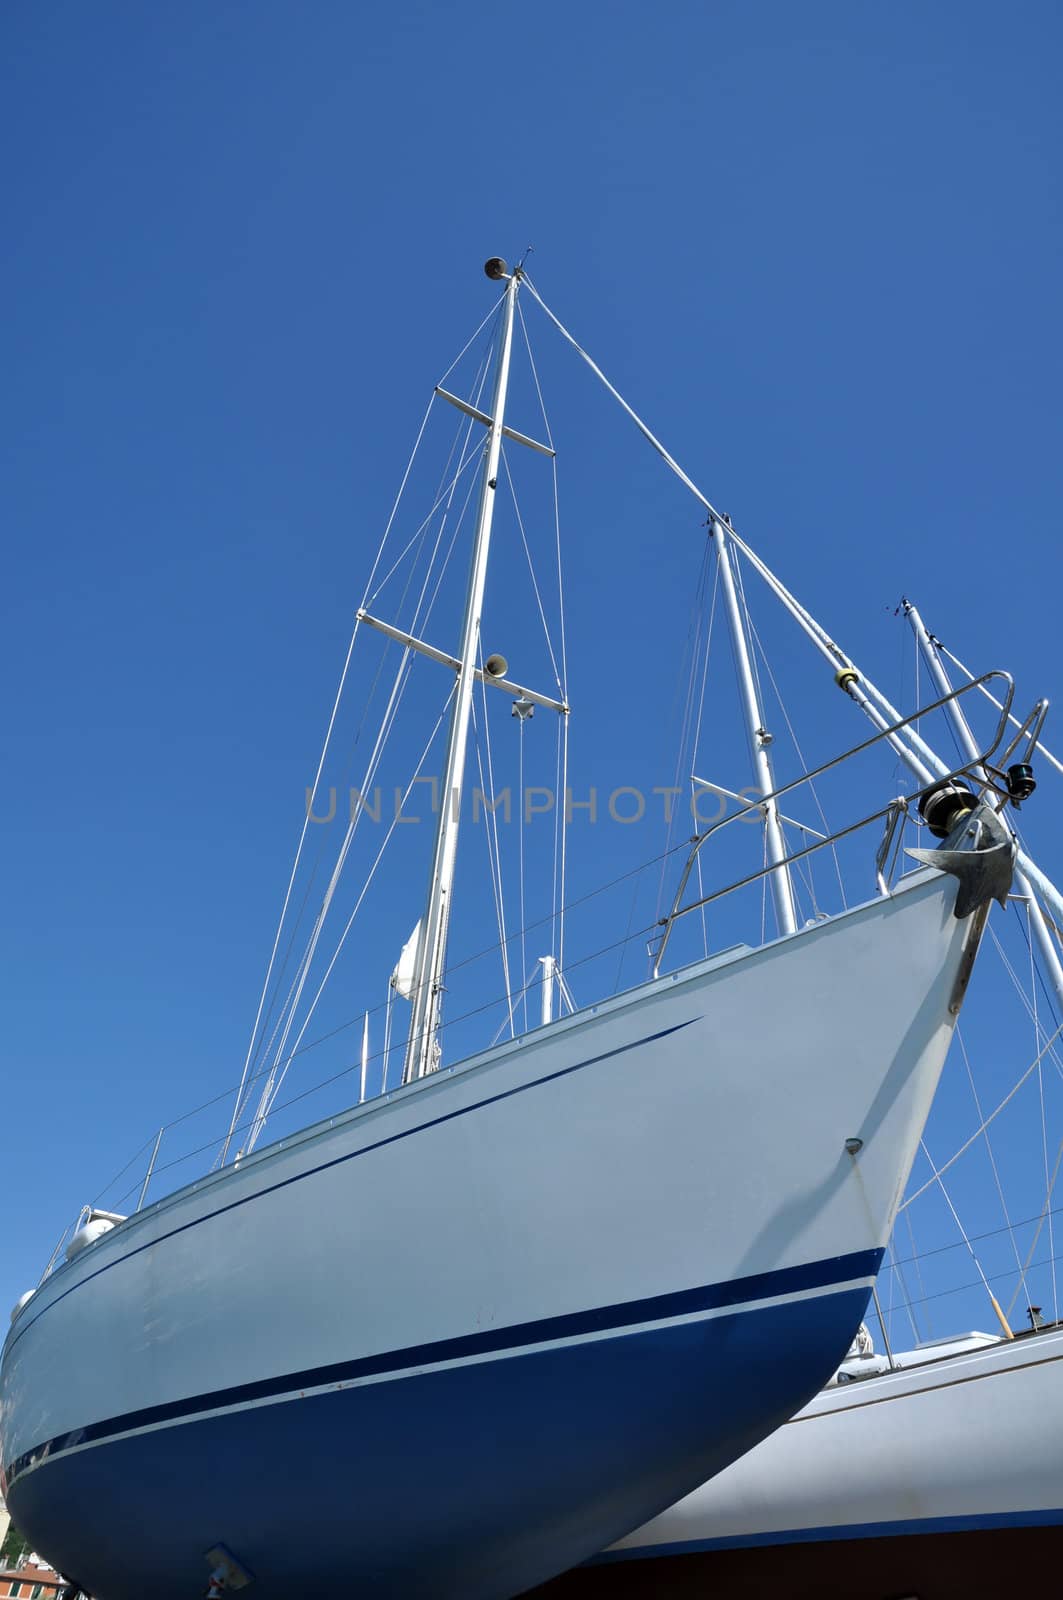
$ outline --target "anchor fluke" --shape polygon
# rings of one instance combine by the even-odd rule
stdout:
[[[992,898],[1005,908],[1012,881],[1016,848],[1015,841],[990,806],[981,801],[973,811],[965,811],[957,825],[940,846],[934,849],[911,848],[905,853],[923,863],[955,876],[960,881],[953,914],[961,921]]]

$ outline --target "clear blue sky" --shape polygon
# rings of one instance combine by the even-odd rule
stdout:
[[[937,632],[971,663],[1012,667],[1025,701],[1058,691],[1060,562],[1061,16],[1057,5],[782,3],[359,6],[331,3],[41,4],[8,5],[0,23],[0,105],[5,201],[2,456],[5,541],[4,1032],[2,1080],[6,1203],[0,1305],[34,1282],[62,1226],[158,1125],[238,1076],[292,847],[355,604],[430,387],[491,304],[481,260],[525,248],[540,289],[713,496],[892,694],[912,694],[911,657],[893,607],[910,590]],[[580,781],[669,783],[675,757],[674,687],[702,551],[697,515],[540,324],[557,414],[575,436],[561,457]],[[394,883],[392,921],[363,947],[372,980],[349,981],[336,1016],[376,1002],[422,895],[419,864]],[[1033,1038],[992,1020],[986,1100],[1032,1055]],[[601,877],[660,847],[660,830],[601,844]],[[986,1319],[981,1300],[960,1300],[932,1331]],[[599,864],[583,849],[573,872],[589,887]]]

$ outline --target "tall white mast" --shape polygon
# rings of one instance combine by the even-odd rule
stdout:
[[[766,730],[751,664],[743,616],[738,601],[724,523],[714,514],[711,519],[710,533],[715,542],[719,567],[734,645],[736,665],[745,712],[751,753],[757,785],[762,796],[772,795],[776,786],[769,749],[771,736]],[[768,857],[774,868],[769,875],[780,935],[788,935],[796,931],[796,915],[789,869],[785,864],[786,851],[777,804],[773,799],[762,804]]]
[[[1046,975],[1053,988],[1058,1003],[1063,1009],[1063,965],[1029,875],[1023,870],[1023,860],[1018,858],[1015,867],[1015,888],[1019,894],[1025,896],[1029,907],[1031,932],[1045,965]],[[926,627],[916,606],[905,599],[904,606],[905,615],[915,635],[929,670],[941,696],[951,694],[953,686],[940,654],[937,640]],[[958,700],[949,701],[947,709],[961,747],[968,761],[976,764],[981,751]]]
[[[425,912],[422,919],[412,991],[411,1019],[403,1075],[404,1084],[422,1076],[435,1067],[436,1041],[456,857],[473,690],[508,383],[516,296],[522,274],[519,267],[508,273],[503,262],[495,258],[485,265],[489,277],[508,280],[501,313],[490,421],[485,447],[474,540],[457,669],[457,678]]]

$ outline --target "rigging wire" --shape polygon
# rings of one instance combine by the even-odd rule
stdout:
[[[654,866],[662,858],[660,854],[581,894],[562,908],[565,915],[572,912],[614,889],[648,866]],[[229,1099],[237,1087],[233,1083],[162,1125],[164,1135],[220,1103]],[[365,1014],[364,1009],[301,1046],[291,1054],[294,1059],[322,1046],[357,1024],[362,1024]],[[360,1058],[357,1062],[317,1082],[273,1110],[278,1112],[324,1088],[359,1068]],[[476,951],[451,966],[451,972],[468,967],[496,952],[499,946],[495,943]],[[614,942],[579,959],[574,965],[579,966],[609,953],[618,946]],[[107,1187],[112,1186],[155,1139],[157,1129]],[[455,1024],[483,1011],[504,997],[498,997],[450,1021]],[[527,932],[552,924],[553,914],[549,912],[528,925]],[[216,1148],[219,1134],[215,1134],[208,1142],[181,1159],[188,1159],[204,1150]],[[687,848],[689,841],[682,840],[662,854],[675,854],[678,850]],[[387,1007],[386,1000],[369,1009],[371,1018]],[[649,928],[637,931],[630,937],[638,938],[651,931],[655,924]],[[249,1120],[233,1132],[238,1132],[251,1125]],[[511,943],[518,935],[514,933],[507,936],[507,943]],[[156,1172],[161,1172],[174,1162],[156,1168]],[[369,1059],[380,1060],[379,1052]]]
[[[273,1087],[318,942],[363,811],[360,805],[353,809],[345,837],[293,983],[269,1044],[270,1050],[283,1021],[283,1029],[273,1064],[268,1074],[260,1105],[265,1105],[273,1092]],[[413,662],[413,653],[408,645],[403,649],[389,699],[359,794],[364,797],[371,789],[405,692]],[[460,466],[449,491],[444,512],[417,600],[411,632],[416,628],[426,596],[461,472]],[[424,621],[428,621],[435,603],[475,486],[475,478],[470,478],[467,493],[455,523],[449,547],[436,578],[435,588],[427,604]],[[471,422],[466,430],[466,446],[471,435]]]
[[[984,1124],[984,1115],[967,1050],[963,1027],[957,1022],[956,1035],[978,1117],[983,1124],[985,1146],[1009,1236],[1017,1267],[1022,1271],[1018,1245],[1012,1225],[1000,1176],[988,1129]]]
[[[524,807],[525,785],[525,734],[527,718],[518,715],[518,791],[520,807],[517,830],[518,852],[519,916],[521,930],[520,955],[522,972],[527,969],[527,958],[525,924],[526,918],[525,843],[525,814]],[[524,1028],[528,1029],[527,980],[522,989]]]
[[[362,804],[351,808],[352,814],[320,906],[315,918],[304,954],[294,994],[286,1010],[286,1017],[274,1058],[261,1094],[256,1121],[256,1132],[267,1112],[276,1079],[314,955],[338,886],[339,880],[364,810]],[[371,790],[375,776],[409,677],[412,663],[412,651],[407,647],[401,655],[384,719],[376,739],[359,793],[363,795]]]
[[[770,667],[766,652],[757,634],[745,591],[741,557],[737,554],[732,562],[736,592],[744,627],[750,639],[749,658],[758,700],[762,714],[766,714],[767,698],[764,693],[760,670],[760,659],[762,658],[782,714],[803,770],[807,773],[798,742]],[[792,883],[795,869],[797,877],[807,890],[814,918],[820,915],[814,884],[815,866],[813,858],[808,857],[792,864],[789,870]],[[786,820],[780,813],[778,820],[785,847],[785,834]],[[824,818],[824,834],[828,837],[831,831]],[[836,859],[836,845],[832,845],[831,850]],[[815,797],[814,784],[808,783]],[[798,909],[795,889],[795,914]]]
[[[920,1334],[915,1317],[913,1300],[909,1290],[901,1262],[895,1259],[891,1265],[890,1273],[891,1289],[891,1303],[893,1285],[895,1281],[900,1287],[903,1305],[912,1331],[913,1340],[917,1345],[920,1340]],[[911,1263],[916,1258],[912,1257],[905,1260]],[[890,1336],[892,1342],[892,1322]]]
[[[799,761],[803,773],[808,774],[808,766],[768,656],[751,616],[747,608],[747,617],[754,646],[753,658],[760,654],[782,716]],[[829,836],[832,832],[814,780],[807,783],[823,826],[824,834]],[[831,848],[842,906],[847,909],[848,903],[836,844],[832,844]],[[815,908],[816,903],[813,885],[809,882],[809,891]]]
[[[1050,1204],[1052,1181],[1049,1177],[1046,1110],[1043,1066],[1039,1064],[1038,1077],[1044,1178],[1046,1197],[1046,1207]],[[1034,978],[1035,959],[1033,942],[1030,936],[1029,920],[1033,909],[1028,900],[1026,906],[1028,945],[1031,974],[1031,1001],[1033,1009],[1033,1021],[1035,1045],[1040,1038],[1041,1028],[1037,1010],[1037,987]],[[1058,1301],[1056,1277],[1054,1265],[1055,1254],[1054,1249],[1053,1220],[1049,1214],[1048,1220],[1050,1257],[1053,1262],[1052,1278],[1053,1318],[1058,1321]]]
[[[837,669],[856,670],[851,659],[728,522],[729,537],[733,545],[744,553],[754,568],[824,656]],[[595,374],[669,468],[714,519],[725,520],[705,495],[671,455],[548,306],[525,274],[527,288],[549,319]],[[911,757],[913,767],[922,770],[924,781],[929,782],[931,772],[942,770],[937,757],[912,727],[890,733],[889,742],[896,751]],[[858,674],[865,700],[874,722],[886,717],[891,723],[900,720],[895,710],[872,682]],[[879,709],[871,711],[871,701]]]
[[[499,1041],[503,1032],[509,1027],[511,1039],[516,1036],[513,1024],[517,1003],[523,1000],[525,1019],[525,1031],[528,1031],[527,1014],[527,995],[538,965],[538,961],[533,961],[531,965],[525,972],[520,991],[508,998],[507,1012],[490,1041],[489,1048],[494,1047]]]
[[[713,635],[719,584],[719,567],[717,563],[714,567],[712,595],[709,617],[705,640],[699,703],[693,738],[693,761],[697,761],[697,753],[700,748],[700,743],[706,694],[708,672]],[[709,953],[707,922],[707,907],[703,904],[698,912],[702,930],[703,954],[707,957]],[[696,868],[699,898],[705,897],[702,854],[699,850],[696,860]],[[691,803],[695,804],[696,789],[692,765],[691,776]],[[706,541],[706,556],[708,552],[708,545]],[[661,883],[663,889],[663,869]]]
[[[556,952],[557,970],[562,973],[564,965],[564,915],[567,854],[568,804],[568,745],[570,716],[564,715],[559,718],[555,792],[559,798],[555,808],[553,879],[554,887],[552,941],[552,953]],[[567,651],[557,455],[551,455],[553,517],[555,541],[561,700],[568,705]],[[548,445],[554,450],[554,440],[533,350],[521,304],[518,299],[517,312]],[[560,986],[564,995],[563,978]]]
[[[410,566],[397,608],[400,615],[410,590],[431,518],[444,500],[452,503],[454,492],[464,470],[476,460],[475,452],[465,456],[472,433],[471,424],[457,424],[451,448],[432,510],[406,547],[406,552],[419,540],[418,552]],[[310,871],[297,914],[292,925],[284,958],[278,971],[276,983],[263,1026],[263,1039],[280,992],[280,983],[287,968],[323,857],[326,839],[322,836]],[[355,754],[394,642],[389,640],[380,656],[349,751],[342,778],[341,791],[346,791]],[[260,1061],[269,1055],[300,978],[307,957],[304,949],[283,1005],[265,1047],[260,1044],[255,1056]],[[465,438],[457,470],[449,482],[447,475],[464,428]],[[307,807],[307,817],[312,816],[316,785]],[[241,1100],[251,1098],[249,1088],[246,1097],[238,1097],[237,1116],[242,1109]],[[488,366],[485,355],[480,378],[481,385]],[[256,1070],[252,1082],[261,1077],[261,1070]],[[390,572],[381,583],[381,589],[391,576]]]
[[[1004,1315],[993,1293],[979,1258],[963,1226],[945,1183],[930,1154],[925,1138],[920,1138],[920,1146],[933,1172],[934,1176],[958,1230],[974,1264],[986,1293],[992,1304],[995,1313],[1004,1325]]]
[[[232,1119],[234,1124],[239,1114],[242,1091],[247,1079],[284,924],[323,770],[348,674],[359,629],[359,619],[356,618],[320,753],[311,794],[292,865],[251,1033]],[[366,585],[366,595],[370,590],[430,417],[435,398],[434,392],[430,397],[423,416],[382,536]],[[231,1135],[231,1129],[220,1157],[223,1162]]]
[[[260,1022],[263,1027],[268,1026],[269,1012],[263,1024],[263,1013],[275,965],[278,950],[291,899],[292,892],[304,849],[308,827],[314,808],[325,762],[332,739],[339,707],[346,684],[361,619],[356,618],[325,736],[322,746],[301,832],[290,874],[260,996],[234,1106],[232,1121],[234,1127],[240,1114],[252,1062],[256,1053],[256,1040],[259,1036]],[[433,392],[428,402],[418,430],[380,541],[366,584],[361,609],[366,607],[381,560],[412,471],[413,465],[419,451],[436,396]],[[299,915],[293,928],[284,962],[286,966],[311,887],[324,844],[322,840],[312,875],[306,891]],[[495,312],[491,312],[481,323],[446,373],[446,377],[468,349]],[[219,1159],[222,1164],[227,1153],[232,1134],[231,1129],[223,1144]],[[485,356],[482,366],[485,374],[487,365]],[[471,433],[471,426],[466,433],[466,441]],[[371,702],[376,685],[369,696]],[[451,448],[451,460],[453,456],[454,444]],[[300,977],[297,971],[295,983]],[[269,1009],[271,1014],[273,1007],[272,1002]],[[272,1046],[272,1039],[267,1050]],[[434,508],[429,517],[434,514]]]
[[[357,1058],[330,1076],[290,1097],[279,1105],[272,1106],[272,1114],[276,1115],[343,1078],[360,1072],[362,1060],[360,1051]],[[218,1136],[216,1132],[211,1138],[194,1149],[168,1162],[156,1165],[154,1173],[159,1174],[216,1147]],[[499,1005],[505,998],[497,995],[487,1001],[470,1008],[459,1016],[448,1020],[443,1026],[453,1026],[481,1015]],[[624,940],[616,940],[580,958],[572,964],[571,970],[610,954],[617,949]],[[632,939],[643,939],[654,929],[654,923],[631,934]],[[344,1027],[363,1022],[365,1014],[364,1010],[359,1016],[351,1019]],[[254,1118],[235,1129],[234,1134],[253,1126]],[[116,1204],[140,1187],[138,1182]],[[380,1060],[378,1052],[368,1057],[369,1061]],[[364,1104],[371,1107],[373,1100],[368,1100]],[[379,1004],[370,1013],[380,1010]]]
[[[501,857],[501,842],[498,834],[497,815],[497,801],[488,723],[488,709],[486,699],[486,681],[480,678],[488,778],[485,782],[474,698],[472,705],[472,718],[481,792],[491,797],[488,809],[490,820],[485,830],[491,882],[495,907],[506,997],[512,1012],[511,997],[511,979],[505,917]],[[480,654],[482,669],[482,648]]]
[[[1033,1006],[1008,957],[994,928],[989,924],[988,929],[999,957],[1031,1020],[1034,1015]],[[1049,1040],[1049,1054],[1059,1074],[1063,1079],[1063,1067],[1054,1047],[1054,1041],[1060,1031],[1058,1027]],[[1021,930],[1023,926],[1020,917],[1018,924]]]
[[[517,495],[509,464],[507,452],[504,447],[499,452],[510,493],[511,500],[527,563],[533,591],[544,634],[556,686],[563,696],[563,688],[561,676],[555,654],[523,519],[521,514]]]
[[[1043,1058],[1063,1029],[1058,1027],[1008,1093],[988,1116],[983,1118],[980,1126],[936,1172],[934,1177],[921,1185],[915,1192],[904,1199],[899,1209],[904,1212],[924,1193],[931,1188],[939,1175],[948,1171],[982,1135],[1012,1100],[1026,1081],[1036,1072]]]
[[[925,1303],[927,1298],[922,1278],[921,1259],[915,1244],[913,1225],[910,1212],[904,1212],[912,1255],[912,1261],[919,1287],[920,1295],[920,1303]],[[926,1312],[927,1330],[932,1338],[933,1330],[929,1312]],[[917,1302],[912,1299],[913,1317],[913,1327],[914,1325],[914,1307]]]
[[[924,1294],[919,1301],[914,1301],[913,1305],[928,1305],[932,1302],[984,1287],[982,1280],[978,1279],[949,1287],[930,1294]],[[1012,1278],[1015,1274],[1015,1269],[1007,1269],[1003,1271],[989,1274],[987,1280],[990,1285]],[[1033,1264],[1037,1267],[1041,1267],[1050,1264],[1047,1259]]]
[[[1051,1208],[1051,1198],[1059,1173],[1061,1160],[1063,1160],[1063,1140],[1061,1140],[1057,1152],[1056,1159],[1044,1206],[1037,1220],[1037,1225],[1026,1260],[1023,1266],[1020,1281],[1008,1305],[1008,1315],[1010,1315],[1016,1300],[1024,1288],[1032,1257],[1037,1245],[1046,1217],[1050,1220],[1055,1214],[1055,1210]],[[1053,1278],[1054,1276],[1054,1258],[1053,1260]]]
[[[439,532],[427,567],[430,574],[439,547],[446,519],[452,508],[458,482],[463,474],[481,458],[479,448],[471,448],[473,439],[478,437],[475,420],[455,420],[450,449],[439,478],[431,508],[375,590],[363,599],[364,609],[377,600],[398,567],[415,544],[418,548],[399,601],[398,612],[400,616],[421,554],[428,526],[439,509],[444,506]],[[490,366],[490,341],[484,348],[479,366],[474,375],[472,387],[472,402],[480,405]],[[363,712],[363,725],[372,699],[372,691]],[[453,475],[448,476],[457,451],[458,463]]]
[[[965,675],[969,682],[973,682],[975,675],[950,651],[938,641],[937,647],[942,654]],[[1058,772],[1063,773],[1063,762],[1056,758],[1038,737],[1037,746],[1038,753],[1046,759]],[[998,711],[1003,711],[1003,705],[984,683],[977,685],[982,695],[992,703]],[[1008,721],[1017,728],[1022,728],[1021,720],[1009,712]]]
[[[707,539],[703,546],[688,622],[687,632],[669,714],[669,722],[674,716],[681,682],[686,684],[686,694],[680,724],[672,788],[678,792],[680,775],[689,764],[692,779],[696,762],[712,628],[719,577],[718,569],[712,561],[711,547]],[[713,567],[712,607],[703,645],[702,638],[710,563]],[[691,736],[693,704],[704,649],[704,669],[700,670],[701,694],[696,732]],[[665,825],[665,843],[670,844],[675,825],[675,805],[671,802],[666,808]],[[662,912],[665,876],[663,862],[657,885],[656,912],[659,917]],[[685,670],[688,656],[690,661],[690,670]],[[672,794],[667,797],[673,803],[676,796]]]
[[[456,688],[452,686],[403,795],[358,895],[354,907],[338,940],[331,958],[308,1008],[306,1015],[270,1096],[248,1143],[248,1151],[252,1148],[290,1066],[295,1051],[299,1047],[359,911],[402,814],[402,810],[421,774],[422,769],[441,727]]]

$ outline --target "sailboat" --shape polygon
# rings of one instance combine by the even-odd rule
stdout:
[[[806,1403],[840,1362],[865,1311],[993,901],[1007,896],[1017,850],[999,814],[1019,793],[1026,724],[1004,749],[1013,690],[1007,674],[991,673],[1006,711],[975,763],[919,768],[909,794],[880,794],[855,824],[795,851],[780,804],[796,785],[778,783],[739,618],[735,638],[766,858],[734,885],[703,887],[715,825],[697,833],[644,982],[559,1016],[545,999],[540,1024],[459,1060],[445,1054],[442,1015],[475,690],[479,685],[568,718],[567,695],[544,695],[510,679],[504,659],[482,656],[481,626],[503,440],[551,453],[505,420],[517,301],[524,289],[560,327],[522,268],[492,257],[485,270],[499,291],[489,403],[440,391],[479,434],[479,482],[464,604],[453,652],[360,607],[358,623],[450,675],[446,751],[424,907],[393,980],[410,1013],[401,1084],[257,1149],[278,1081],[272,1070],[244,1142],[201,1177],[127,1215],[87,1208],[61,1259],[15,1307],[0,1367],[0,1441],[4,1492],[19,1527],[74,1584],[104,1600],[183,1596],[249,1586],[266,1598],[338,1585],[363,1595],[503,1600],[593,1555],[738,1458]],[[670,966],[678,924],[751,882],[771,896],[775,934]],[[843,838],[864,848],[870,899],[801,924],[791,875],[796,863]],[[908,747],[919,735],[830,644],[837,686],[871,714],[876,731],[856,749]],[[706,513],[729,601],[738,609],[730,551],[750,548],[682,472]],[[899,841],[911,821],[937,840],[902,874]],[[624,400],[620,402],[670,468],[681,470]],[[275,1060],[283,1073],[298,1048],[283,1033]]]

